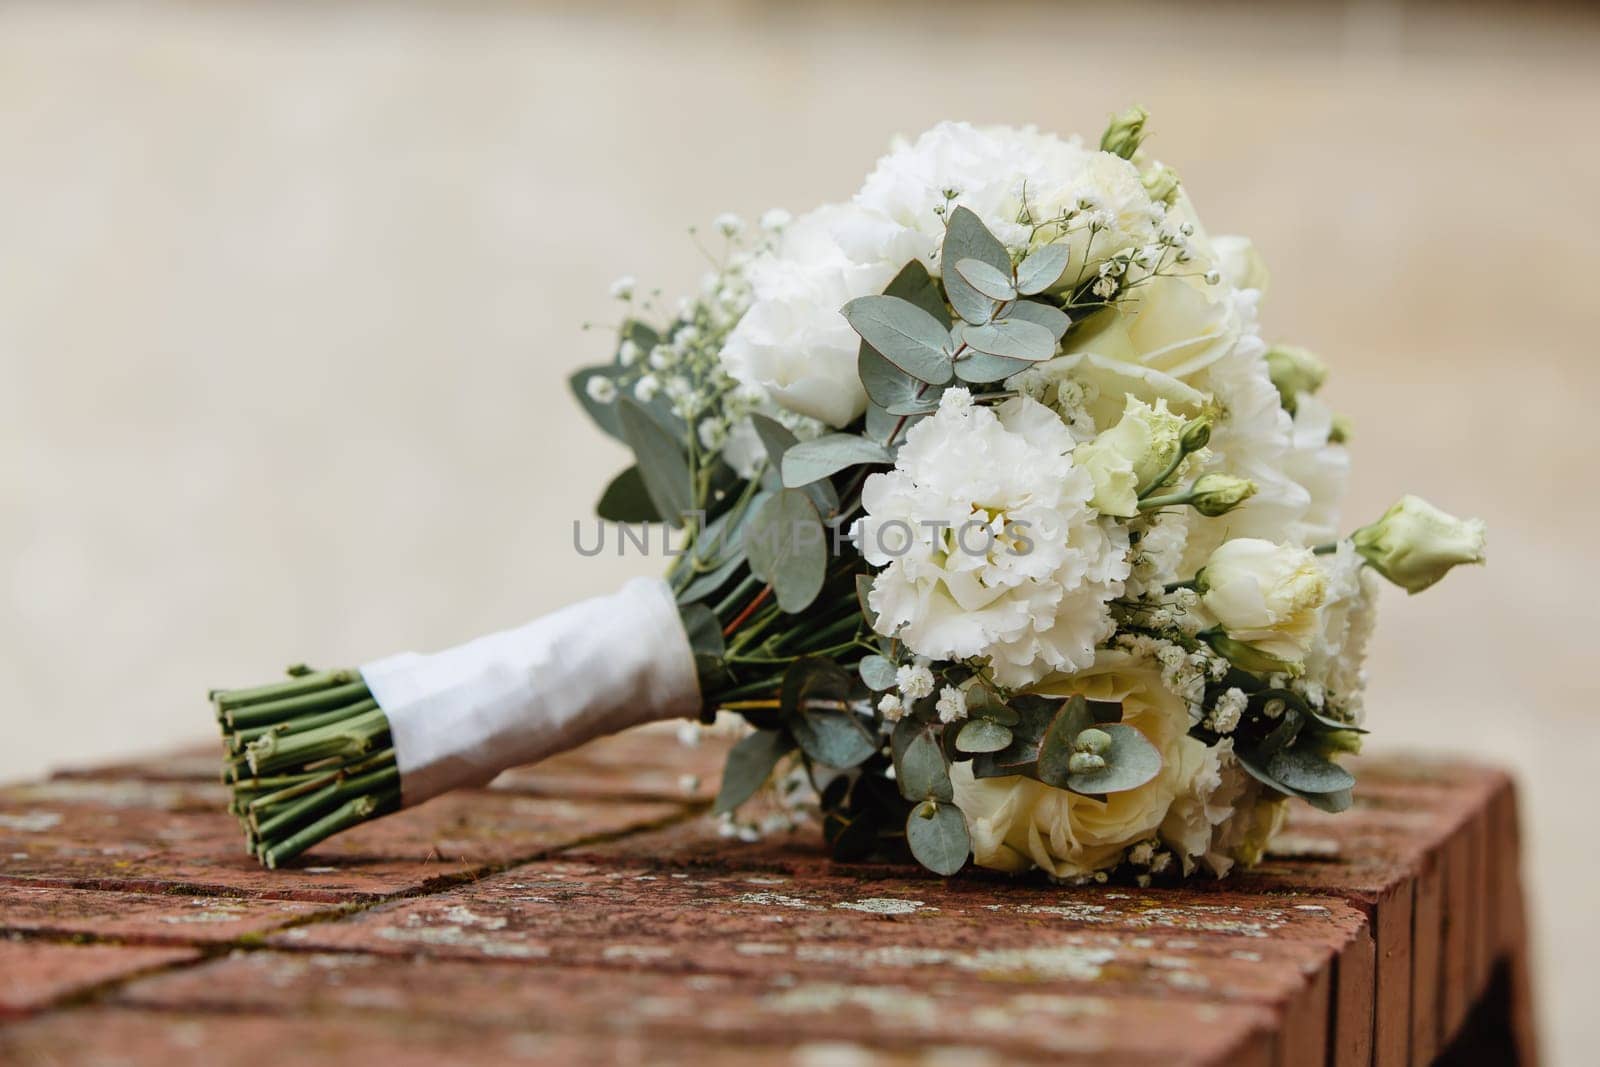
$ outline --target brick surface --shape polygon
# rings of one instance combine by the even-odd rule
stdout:
[[[0,886],[0,931],[22,931],[59,936],[107,938],[145,944],[226,944],[319,916],[337,914],[333,906],[300,901],[243,899],[223,897],[85,890],[53,885],[38,886],[16,883]]]
[[[471,876],[488,867],[531,858],[592,837],[618,834],[676,817],[684,809],[666,803],[592,804],[490,792],[459,792],[353,829],[298,858],[288,871],[266,871],[245,853],[237,823],[218,808],[202,814],[170,807],[46,802],[24,787],[0,792],[0,881],[22,881],[93,888],[220,893],[325,901],[364,899],[418,890]]]
[[[698,813],[715,790],[725,738],[685,747],[669,727],[629,734],[354,830],[281,871],[263,871],[244,853],[207,754],[67,772],[47,782],[0,790],[0,931],[12,931],[13,1007],[35,1015],[0,1029],[0,1062],[280,1063],[284,1046],[308,1063],[381,1058],[393,1062],[856,1064],[921,1062],[935,1049],[968,1065],[1022,1062],[1298,1064],[1425,1063],[1457,1035],[1501,967],[1524,1062],[1534,1062],[1513,789],[1501,773],[1468,765],[1409,759],[1362,760],[1355,809],[1332,818],[1298,805],[1266,864],[1238,877],[1171,888],[1065,887],[972,871],[944,880],[904,865],[832,863],[813,826],[742,843]]]
[[[665,723],[643,726],[597,741],[529,767],[516,768],[499,775],[492,788],[566,798],[693,800],[707,802],[715,799],[730,738],[685,724],[687,735],[699,738],[693,745],[681,742],[677,724]]]
[[[630,1033],[676,1040],[751,1041],[762,1045],[851,1041],[887,1050],[934,1049],[972,1041],[1004,1060],[1104,1064],[1112,1052],[1117,1063],[1213,1063],[1234,1056],[1260,1063],[1269,1052],[1271,1019],[1261,1009],[1180,1000],[1076,994],[1022,987],[861,982],[844,975],[804,978],[700,973],[691,978],[659,971],[537,967],[489,962],[388,960],[361,955],[249,953],[179,975],[136,983],[120,995],[125,1004],[187,1010],[222,1007],[289,1013],[351,1011],[497,1025],[517,1024],[541,1031]]]
[[[113,981],[169,964],[198,958],[198,954],[187,949],[62,944],[39,941],[0,939],[0,1018],[41,1010],[55,1003]]]
[[[318,1014],[293,1017],[231,1011],[226,1014],[105,1010],[61,1012],[0,1028],[0,1062],[31,1067],[82,1067],[86,1065],[158,1064],[162,1067],[284,1067],[284,1063],[381,1064],[385,1067],[500,1067],[508,1064],[539,1067],[909,1067],[929,1063],[920,1053],[869,1049],[852,1042],[808,1041],[791,1045],[677,1041],[628,1033],[554,1033],[521,1026],[465,1025],[382,1015]],[[964,1067],[1002,1067],[1002,1060],[981,1048],[954,1046],[947,1053]]]

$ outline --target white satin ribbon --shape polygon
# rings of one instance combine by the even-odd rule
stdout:
[[[365,682],[390,721],[404,805],[410,806],[457,787],[484,785],[504,769],[537,761],[638,724],[698,713],[701,701],[694,659],[670,589],[664,581],[642,578],[631,581],[615,594],[582,601],[515,629],[494,633],[437,654],[400,653],[359,668]]]

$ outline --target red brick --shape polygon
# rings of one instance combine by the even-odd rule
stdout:
[[[177,781],[218,782],[223,748],[219,737],[216,741],[186,747],[148,758],[60,768],[51,776],[55,779],[127,779],[153,781]]]
[[[659,866],[546,862],[523,867],[435,896],[394,902],[339,922],[295,929],[271,939],[282,946],[470,959],[534,959],[556,964],[771,976],[775,974],[913,986],[959,981],[975,985],[1024,984],[1038,991],[1158,996],[1259,1004],[1283,1019],[1285,1045],[1301,1052],[1326,1046],[1333,960],[1362,933],[1363,917],[1338,899],[1310,897],[1265,899],[1174,890],[1123,892],[1094,888],[1068,889],[980,878],[947,880],[919,877],[778,876],[761,870],[685,871]]]
[[[303,855],[287,870],[267,871],[245,853],[237,822],[220,810],[202,814],[152,807],[34,803],[15,791],[0,791],[0,880],[140,891],[220,893],[324,901],[366,899],[422,889],[475,875],[489,867],[532,858],[593,837],[622,833],[675,817],[684,809],[664,803],[580,803],[491,792],[459,792],[358,827]]]
[[[228,943],[318,915],[336,913],[337,909],[306,902],[100,891],[50,885],[41,886],[13,883],[0,886],[0,930],[106,938],[149,944],[207,944]]]
[[[556,1033],[523,1026],[463,1025],[390,1016],[324,1015],[292,1017],[254,1013],[204,1014],[105,1009],[54,1013],[0,1029],[0,1062],[42,1067],[81,1067],[85,1064],[114,1064],[132,1067],[286,1067],[346,1067],[351,1064],[381,1064],[385,1067],[502,1067],[507,1064],[541,1067],[820,1067],[909,1067],[926,1062],[921,1053],[863,1049],[850,1043],[807,1043],[793,1046],[675,1041],[626,1033]],[[960,1062],[980,1067],[987,1063],[983,1049],[956,1047],[949,1051]]]
[[[1025,986],[913,985],[856,981],[853,976],[679,974],[439,960],[390,960],[358,955],[257,953],[217,961],[191,972],[138,983],[123,992],[122,1002],[170,1010],[225,1009],[301,1015],[308,1011],[366,1013],[564,1032],[634,1033],[653,1040],[751,1042],[761,1046],[845,1041],[900,1052],[971,1042],[1003,1062],[1101,1063],[1170,1064],[1266,1061],[1272,1017],[1258,1008],[1187,1001],[1047,992]]]
[[[129,947],[106,945],[81,945],[0,938],[0,1018],[36,1011],[118,979],[177,962],[198,958],[198,953],[181,948]]]
[[[596,740],[578,749],[531,766],[512,769],[497,777],[492,788],[565,798],[689,800],[709,803],[717,793],[730,738],[701,731],[698,744],[686,745],[680,741],[676,724],[652,724]]]

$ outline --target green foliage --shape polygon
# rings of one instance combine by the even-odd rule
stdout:
[[[1066,243],[1054,243],[1042,247],[1029,254],[1016,269],[1016,290],[1022,295],[1034,295],[1048,290],[1057,284],[1066,269],[1070,256],[1070,246]]]
[[[825,530],[814,502],[800,489],[784,489],[763,503],[744,530],[743,545],[752,573],[772,586],[781,610],[793,614],[802,611],[816,598],[825,581],[828,556]]]
[[[638,466],[630,466],[619,474],[607,485],[596,507],[597,513],[601,519],[618,523],[648,523],[661,521],[661,517],[649,495]]]
[[[858,666],[858,671],[864,683],[871,691],[880,692],[891,689],[896,685],[897,666],[884,656],[874,654],[863,657]]]
[[[927,799],[951,801],[954,795],[947,761],[940,738],[940,727],[908,716],[898,722],[891,736],[891,750],[896,781],[901,794],[906,800],[915,801]]]
[[[947,298],[958,314],[968,323],[981,324],[990,321],[994,314],[996,301],[976,288],[964,278],[956,266],[966,260],[974,260],[1009,278],[1012,268],[1009,254],[1002,243],[984,225],[977,215],[965,207],[958,207],[950,215],[942,248],[943,280]]]
[[[945,876],[955,875],[964,865],[971,851],[971,841],[963,814],[955,804],[923,801],[908,816],[906,822],[906,839],[913,855],[922,865],[935,873]]]
[[[660,425],[652,415],[630,397],[621,397],[615,403],[623,438],[633,451],[647,493],[662,521],[676,527],[682,525],[682,516],[695,507],[687,460],[681,442]]]
[[[861,436],[849,434],[831,434],[816,439],[795,444],[784,453],[782,463],[783,482],[786,487],[797,488],[828,478],[842,470],[862,464],[884,465],[893,463],[893,456],[884,446]]]
[[[802,658],[794,663],[784,675],[780,699],[785,721],[800,747],[810,759],[827,767],[845,769],[857,766],[873,756],[878,750],[877,742],[862,721],[850,708],[850,678],[836,663],[818,658]]]
[[[939,386],[951,380],[952,370],[949,331],[928,312],[908,301],[894,296],[880,295],[860,297],[844,305],[842,312],[854,330],[878,353],[900,370],[923,382]]]
[[[973,754],[991,753],[1001,751],[1011,744],[1013,737],[1012,731],[1006,726],[991,719],[973,718],[963,724],[956,737],[955,746],[961,752]]]
[[[713,809],[716,814],[732,812],[755,794],[767,780],[781,758],[793,748],[793,742],[779,730],[758,730],[743,738],[730,750],[725,766],[721,785]]]

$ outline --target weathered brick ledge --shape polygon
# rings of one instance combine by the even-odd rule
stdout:
[[[1475,766],[1397,758],[1364,760],[1355,810],[1333,818],[1299,807],[1269,863],[1243,877],[1181,889],[1070,889],[968,874],[947,882],[904,867],[831,864],[810,832],[745,845],[721,839],[703,812],[720,770],[721,746],[681,747],[667,730],[645,729],[503,778],[490,790],[453,795],[341,836],[286,870],[264,872],[244,854],[209,752],[75,772],[0,793],[0,1063],[217,1064],[427,1063],[676,1064],[1127,1063],[1265,1065],[1533,1061],[1514,793],[1504,774]]]

